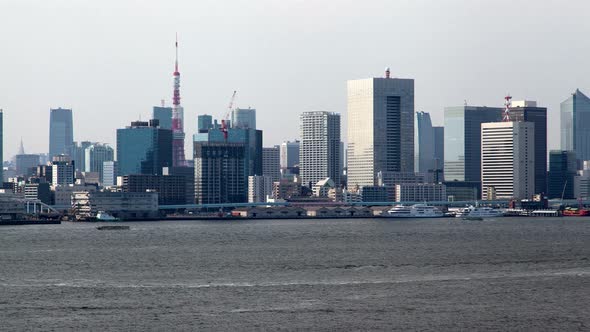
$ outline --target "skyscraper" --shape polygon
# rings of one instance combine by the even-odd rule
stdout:
[[[152,118],[155,119],[159,120],[159,124],[162,129],[172,129],[172,111],[173,111],[172,107],[157,106],[153,106]]]
[[[103,172],[104,162],[114,160],[114,152],[113,148],[105,144],[95,143],[85,149],[85,164],[83,168],[85,172],[97,172],[99,175],[99,180],[102,184],[104,177]]]
[[[247,196],[248,190],[245,169],[246,165],[244,144],[238,143],[212,142],[203,142],[194,142],[195,192],[195,204],[202,204],[236,203],[247,202]]]
[[[557,150],[552,150],[549,154],[549,165],[548,188],[548,193],[547,195],[549,199],[559,198],[568,199],[574,199],[574,178],[576,175],[577,167],[576,156],[575,152],[571,151]]]
[[[535,177],[534,161],[535,147],[534,124],[529,122],[509,122],[482,123],[481,128],[481,149],[482,199],[509,199],[513,198],[524,199],[530,198],[534,195]]]
[[[330,177],[334,182],[336,186],[340,186],[341,174],[340,143],[341,139],[340,130],[340,114],[321,111],[303,112],[300,117],[300,134],[301,138],[300,153],[300,173],[303,186],[315,185],[319,181]]]
[[[414,145],[415,156],[414,167],[415,172],[426,172],[434,170],[434,147],[435,142],[434,131],[429,113],[421,112],[415,112]]]
[[[272,195],[273,182],[271,178],[267,176],[248,176],[248,203],[266,202],[267,197]]]
[[[172,131],[159,128],[159,124],[157,120],[151,120],[147,122],[140,121],[132,122],[130,126],[122,129],[117,129],[117,174],[120,176],[132,174],[144,174],[161,175],[163,167],[170,167],[172,164]]]
[[[64,109],[60,108],[50,110],[50,126],[49,149],[50,158],[57,155],[64,154],[70,154],[71,148],[73,144],[73,130],[72,109]]]
[[[590,160],[590,99],[577,88],[576,91],[567,99],[560,104],[561,112],[561,150],[568,151],[574,151],[578,160],[582,161],[586,160]]]
[[[206,115],[199,115],[198,118],[197,132],[200,133],[206,133],[210,130],[209,129],[213,128],[212,115],[208,115],[204,114]]]
[[[262,175],[269,177],[270,181],[274,182],[279,181],[281,177],[280,168],[280,150],[278,145],[274,147],[268,147],[262,149],[263,155],[263,166]]]
[[[287,168],[291,168],[299,164],[300,145],[300,141],[295,141],[291,142],[289,141],[281,143],[280,148],[280,164],[283,169]]]
[[[69,154],[72,159],[74,163],[75,169],[77,171],[85,171],[85,166],[86,148],[90,147],[93,143],[89,141],[85,141],[79,142],[74,141],[70,149],[70,153]]]
[[[535,193],[538,194],[547,192],[547,108],[541,107],[537,107],[537,103],[534,101],[512,101],[510,109],[510,117],[512,121],[526,122],[530,122],[534,123],[535,157]]]
[[[444,127],[440,126],[433,127],[434,135],[434,167],[437,173],[439,179],[435,179],[435,182],[442,181],[445,179],[443,174],[444,168]]]
[[[172,118],[172,152],[173,166],[178,167],[186,166],[184,148],[185,150],[184,142],[185,136],[183,122],[184,124],[184,112],[180,102],[180,75],[178,63],[178,42],[176,39],[175,48],[176,52],[175,65],[175,70],[173,74],[174,80]]]
[[[251,108],[245,109],[235,108],[237,109],[232,110],[231,115],[231,124],[233,128],[249,128],[256,129],[256,110]]]
[[[471,106],[459,106],[457,107],[446,107],[444,111],[444,171],[445,181],[458,181],[475,182],[481,184],[481,123],[497,122],[502,121],[503,108]]]
[[[3,159],[3,111],[4,110],[0,109],[0,165],[4,166],[3,165],[4,160]],[[4,174],[3,173],[3,167],[0,167],[0,180],[1,180],[5,179],[3,178]]]
[[[65,186],[70,185],[74,183],[74,166],[69,155],[62,154],[53,157],[52,166],[52,184],[55,186]]]
[[[385,78],[373,78],[347,81],[348,97],[348,147],[347,170],[348,186],[372,186],[376,184],[377,174],[382,171],[391,172],[414,172],[414,79],[391,78],[387,68]]]

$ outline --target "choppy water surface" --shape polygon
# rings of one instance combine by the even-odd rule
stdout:
[[[186,330],[205,329],[228,330],[291,329],[415,330],[507,329],[516,330],[589,330],[590,324],[590,218],[552,219],[506,218],[486,221],[432,220],[292,220],[225,222],[176,221],[172,222],[130,223],[130,231],[98,231],[95,224],[74,224],[0,227],[0,330]]]

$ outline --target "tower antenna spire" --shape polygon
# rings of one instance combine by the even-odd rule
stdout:
[[[175,47],[175,69],[173,75],[173,99],[172,120],[173,142],[173,166],[186,166],[186,163],[184,151],[184,141],[185,135],[183,127],[184,112],[180,102],[180,76],[178,60],[178,35],[176,32]]]

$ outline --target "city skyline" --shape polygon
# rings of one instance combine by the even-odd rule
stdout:
[[[152,108],[164,98],[168,107],[172,104],[170,94],[173,59],[174,34],[178,32],[184,46],[180,55],[183,65],[183,105],[185,109],[185,130],[189,136],[196,131],[196,115],[206,113],[221,118],[232,90],[238,90],[237,107],[258,109],[260,129],[264,130],[268,147],[297,137],[297,118],[301,112],[317,109],[343,114],[342,125],[346,127],[346,80],[381,76],[384,66],[390,66],[394,77],[414,78],[416,85],[416,111],[430,112],[434,125],[441,125],[444,107],[462,105],[465,99],[471,105],[501,106],[503,96],[509,92],[518,100],[535,100],[549,112],[550,149],[558,149],[559,104],[578,88],[587,94],[590,89],[590,78],[579,69],[590,56],[588,48],[574,47],[590,28],[584,14],[590,5],[582,1],[534,6],[535,2],[501,2],[472,4],[466,1],[454,1],[443,4],[428,2],[393,4],[378,1],[367,4],[340,3],[336,13],[328,0],[309,4],[294,0],[277,3],[266,1],[257,9],[244,4],[181,3],[175,12],[153,2],[150,8],[109,1],[98,4],[79,5],[66,2],[23,2],[6,5],[0,15],[0,25],[20,33],[2,36],[6,48],[0,70],[4,73],[0,86],[4,97],[0,102],[5,114],[5,160],[16,153],[21,135],[32,153],[44,152],[48,134],[49,108],[73,108],[75,141],[92,140],[115,145],[115,130],[132,121],[149,118]],[[388,31],[397,31],[402,26],[412,33],[392,36],[392,42],[382,42]],[[550,27],[542,22],[560,16],[566,24]],[[441,56],[431,56],[442,47],[447,51]],[[26,123],[29,130],[20,132],[19,123]],[[313,25],[313,30],[300,22],[302,18]],[[349,19],[358,16],[360,21],[351,25]],[[186,153],[190,154],[190,140],[186,140]],[[323,44],[327,39],[335,39],[337,43]],[[100,24],[105,20],[111,23],[109,27]],[[41,27],[33,30],[23,24]],[[315,83],[306,84],[311,77]],[[260,22],[252,22],[252,15]]]

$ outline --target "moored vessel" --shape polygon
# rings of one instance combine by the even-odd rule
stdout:
[[[436,207],[424,204],[416,204],[411,206],[401,205],[395,205],[385,213],[381,215],[389,218],[437,218],[444,217],[444,214],[438,209]]]
[[[457,212],[456,217],[467,218],[484,218],[497,217],[501,217],[505,214],[502,210],[496,209],[489,207],[485,207],[477,206],[479,207],[469,206]]]

